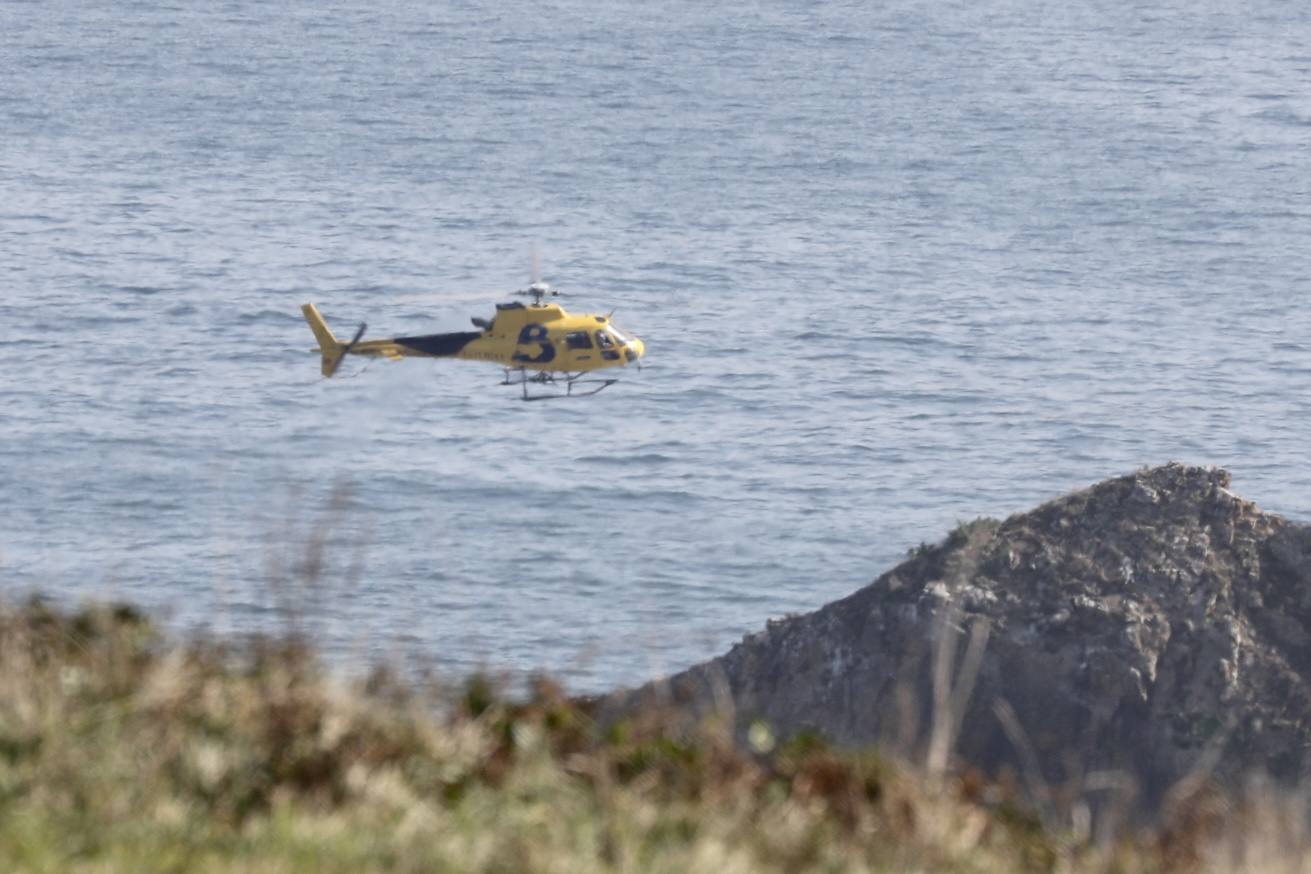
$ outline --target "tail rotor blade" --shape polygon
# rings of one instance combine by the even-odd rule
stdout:
[[[334,359],[329,363],[325,363],[325,367],[324,376],[331,377],[335,373],[346,356],[360,340],[365,332],[367,325],[362,322],[351,340],[347,343],[341,346]]]
[[[366,323],[362,322],[351,340],[345,345],[343,353],[344,354],[348,353],[360,340],[365,332],[367,325]]]

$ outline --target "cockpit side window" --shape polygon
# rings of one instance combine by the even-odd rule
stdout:
[[[599,329],[594,332],[597,344],[601,351],[602,360],[615,361],[620,360],[620,353],[615,348],[615,341],[612,335],[605,329]]]
[[[572,350],[580,350],[594,348],[591,339],[586,331],[579,331],[566,334],[565,339],[567,347]]]

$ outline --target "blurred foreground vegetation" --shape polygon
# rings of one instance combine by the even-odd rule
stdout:
[[[834,752],[813,738],[775,746],[763,728],[752,751],[737,748],[724,727],[710,722],[691,731],[655,712],[604,728],[550,683],[539,682],[531,695],[510,701],[479,679],[452,691],[379,673],[350,684],[324,670],[308,647],[295,640],[169,643],[139,614],[126,606],[62,613],[37,602],[0,609],[0,872],[325,871],[643,872],[926,871],[1296,871],[1311,867],[1300,822],[1289,805],[1193,804],[1153,831],[1132,834],[1097,848],[1028,814],[1005,788],[965,774],[934,788],[914,768],[867,753]]]

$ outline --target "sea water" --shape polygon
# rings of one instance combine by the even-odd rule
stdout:
[[[133,600],[181,627],[235,633],[297,626],[343,664],[419,657],[448,672],[549,670],[580,691],[640,681],[716,654],[772,617],[812,609],[863,586],[915,546],[979,515],[1005,516],[1077,487],[1170,459],[1228,467],[1241,494],[1293,518],[1311,516],[1311,315],[1311,11],[1295,4],[952,2],[405,2],[0,1],[0,596]],[[323,381],[299,305],[314,300],[340,335],[367,321],[369,337],[461,330],[532,279],[532,252],[570,310],[606,313],[648,343],[647,366],[591,399],[524,404],[491,366],[449,361],[347,362],[338,378]]]

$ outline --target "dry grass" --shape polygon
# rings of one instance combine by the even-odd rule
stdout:
[[[662,872],[755,872],[1300,871],[1308,858],[1305,808],[1291,798],[1269,794],[1240,807],[1203,791],[1179,800],[1166,828],[1096,851],[1042,827],[1004,787],[967,774],[937,782],[873,754],[835,752],[811,737],[775,747],[764,726],[752,735],[760,752],[744,751],[713,721],[689,733],[656,712],[604,729],[547,681],[522,700],[508,701],[481,679],[449,692],[399,681],[383,672],[350,686],[326,674],[311,651],[296,640],[168,644],[131,608],[106,608],[65,615],[36,603],[0,610],[0,870],[8,872],[301,871]]]

